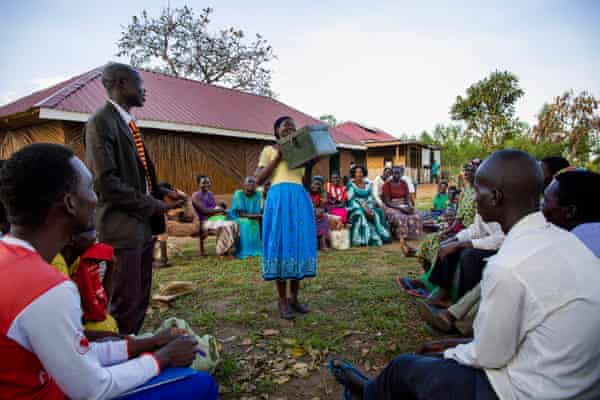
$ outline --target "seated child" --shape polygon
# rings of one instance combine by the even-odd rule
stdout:
[[[80,293],[86,337],[92,341],[106,337],[117,337],[119,332],[117,324],[113,317],[108,313],[109,298],[106,294],[110,292],[112,267],[113,263],[113,248],[103,243],[96,243],[96,231],[93,229],[75,236],[71,242],[54,259],[52,265],[58,270],[73,280],[76,284]]]

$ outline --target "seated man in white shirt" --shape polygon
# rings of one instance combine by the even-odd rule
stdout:
[[[483,271],[488,258],[496,254],[504,239],[504,233],[500,225],[496,222],[485,223],[480,215],[476,214],[474,223],[451,238],[440,244],[438,256],[429,276],[429,281],[440,288],[433,298],[428,300],[429,304],[445,308],[450,307],[451,289],[457,280],[457,295],[459,299],[476,286],[481,280]]]
[[[346,363],[334,360],[331,368],[337,380],[344,385],[349,393],[360,399],[540,399],[600,399],[600,379],[598,335],[600,331],[600,292],[597,288],[600,260],[574,235],[547,222],[539,208],[539,198],[543,185],[542,173],[536,161],[526,153],[515,150],[502,150],[491,155],[478,170],[475,181],[477,207],[484,221],[497,221],[507,235],[498,253],[488,261],[481,284],[482,294],[480,308],[475,321],[473,340],[447,340],[427,344],[419,350],[420,355],[405,355],[397,357],[377,378],[370,380]],[[563,284],[567,276],[569,285]]]
[[[0,397],[26,399],[112,399],[142,385],[169,377],[177,381],[146,389],[143,393],[126,395],[123,399],[154,399],[181,398],[216,399],[219,391],[211,376],[185,368],[169,368],[189,366],[196,356],[196,342],[179,330],[166,330],[153,337],[90,343],[83,333],[81,305],[77,288],[73,282],[57,271],[49,263],[75,234],[89,230],[93,226],[97,198],[92,188],[92,174],[68,147],[38,142],[17,152],[6,162],[0,173],[0,200],[4,203],[11,228],[10,233],[0,240],[0,271],[5,278],[0,283]]]

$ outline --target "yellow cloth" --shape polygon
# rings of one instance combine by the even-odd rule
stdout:
[[[86,331],[92,331],[99,332],[97,331],[107,332],[111,332],[117,334],[119,334],[118,326],[116,320],[109,314],[107,314],[107,318],[103,321],[95,322],[90,321],[84,323],[84,327]]]
[[[287,162],[282,159],[274,171],[270,180],[272,185],[275,185],[279,183],[294,183],[302,185],[305,172],[305,168],[290,169]],[[258,167],[265,167],[274,160],[277,154],[277,150],[272,146],[266,146],[260,155]]]
[[[60,272],[68,278],[71,278],[77,269],[79,263],[79,259],[78,257],[71,266],[67,266],[66,261],[60,253],[52,260],[52,265],[56,270]]]
[[[85,322],[84,325],[85,330],[90,331],[98,331],[111,332],[117,334],[119,333],[117,324],[113,317],[109,314],[107,314],[107,318],[103,321],[91,322]],[[52,261],[52,266],[68,278],[71,279],[76,271],[78,267],[80,259],[78,257],[75,261],[69,268],[63,256],[59,253]]]

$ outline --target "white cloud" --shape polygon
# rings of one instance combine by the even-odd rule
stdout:
[[[362,25],[359,19],[285,37],[285,45],[279,45],[279,59],[274,67],[273,87],[284,102],[317,117],[323,114],[332,114],[339,120],[353,120],[377,127],[399,136],[404,133],[418,135],[423,129],[430,130],[438,123],[450,123],[449,111],[457,95],[464,95],[466,88],[496,70],[507,70],[517,74],[526,93],[517,105],[517,115],[530,124],[535,122],[535,115],[544,102],[572,87],[578,90],[597,88],[599,80],[592,72],[597,59],[591,62],[573,54],[570,64],[556,56],[558,49],[568,48],[571,38],[554,39],[555,48],[538,47],[535,40],[545,32],[535,32],[526,40],[511,32],[473,34],[469,32],[424,29],[420,30]]]
[[[9,91],[5,92],[0,92],[0,106],[2,106],[12,102],[17,99],[18,99],[18,96],[16,92],[12,91]]]
[[[30,80],[30,84],[32,87],[32,91],[37,91],[45,89],[64,81],[68,79],[68,77],[63,75],[56,75],[58,76],[41,77]]]

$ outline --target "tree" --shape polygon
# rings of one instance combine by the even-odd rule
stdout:
[[[568,158],[576,162],[585,162],[589,160],[591,152],[600,154],[600,124],[599,101],[593,96],[585,91],[575,96],[572,90],[566,92],[562,95],[556,97],[553,103],[544,105],[538,116],[538,121],[532,131],[532,136],[535,143],[547,142],[565,144]]]
[[[518,78],[510,72],[495,71],[489,76],[467,88],[466,97],[457,96],[455,104],[451,108],[451,116],[453,120],[464,121],[467,128],[467,134],[479,138],[486,147],[501,145],[505,139],[510,138],[515,129],[514,125],[519,121],[515,117],[515,104],[519,98],[523,96],[524,92],[519,86]]]
[[[334,115],[330,114],[326,114],[328,115],[323,115],[319,117],[320,120],[328,125],[332,127],[335,127],[337,124],[337,120]]]
[[[270,45],[261,35],[257,34],[253,41],[246,41],[244,31],[231,27],[215,33],[208,32],[209,18],[214,9],[206,8],[197,16],[191,8],[185,6],[174,10],[166,7],[158,18],[149,17],[146,11],[142,12],[141,17],[133,16],[132,21],[124,30],[118,42],[118,56],[129,56],[132,66],[148,68],[174,76],[194,79],[211,84],[218,83],[228,87],[262,95],[273,96],[271,88],[271,71],[267,64],[276,57]]]

